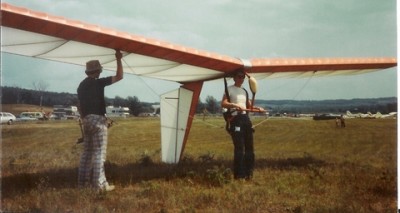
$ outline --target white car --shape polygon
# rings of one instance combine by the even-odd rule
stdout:
[[[0,112],[0,118],[1,124],[6,123],[10,125],[14,122],[16,121],[16,117],[12,114],[7,112]]]
[[[18,116],[17,121],[30,121],[43,120],[44,118],[44,116],[42,112],[23,112]]]

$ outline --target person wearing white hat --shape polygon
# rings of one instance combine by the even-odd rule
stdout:
[[[79,85],[77,90],[79,102],[78,106],[82,121],[83,121],[83,133],[84,131],[83,143],[84,149],[80,161],[78,179],[78,183],[79,187],[91,187],[98,190],[110,191],[114,190],[115,186],[109,184],[106,179],[104,167],[104,163],[106,159],[107,141],[107,119],[105,116],[106,110],[106,106],[104,98],[104,88],[123,79],[123,69],[121,59],[123,54],[117,49],[115,54],[117,65],[116,75],[101,78],[99,77],[103,67],[98,60],[92,60],[87,62],[85,72],[87,76]]]

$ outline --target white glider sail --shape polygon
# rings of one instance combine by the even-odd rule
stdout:
[[[161,131],[162,161],[169,163],[178,163],[183,149],[184,143],[184,139],[188,122],[189,115],[191,103],[193,96],[193,92],[184,88],[179,88],[161,96],[161,104],[160,102],[161,110]]]
[[[116,70],[115,58],[113,49],[75,41],[62,39],[55,37],[21,30],[7,27],[2,27],[2,51],[8,53],[67,63],[79,65],[84,65],[89,60],[95,59],[99,60],[104,68],[111,71]],[[184,64],[168,60],[145,55],[128,52],[125,49],[123,58],[124,72],[126,73],[182,83],[191,81],[206,80],[213,76],[215,78],[221,75],[221,72],[201,67],[196,67],[192,65]]]

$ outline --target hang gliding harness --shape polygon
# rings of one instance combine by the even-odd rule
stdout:
[[[230,133],[230,123],[233,119],[234,118],[233,113],[234,112],[238,110],[232,110],[231,108],[227,108],[226,112],[223,113],[223,116],[225,120],[226,124],[225,123],[225,128],[228,133]],[[225,75],[224,77],[224,83],[225,91],[225,95],[228,101],[229,103],[230,101],[230,97],[229,93],[228,88],[226,77]],[[246,92],[246,106],[248,109],[248,93],[246,89],[245,88],[241,88]],[[250,113],[247,110],[246,114]]]

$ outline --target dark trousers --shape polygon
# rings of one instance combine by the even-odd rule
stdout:
[[[255,157],[254,153],[253,138],[253,134],[252,123],[247,115],[236,115],[233,119],[230,124],[230,131],[232,139],[234,146],[234,155],[233,170],[235,179],[245,178],[249,179],[252,178],[254,167]]]

